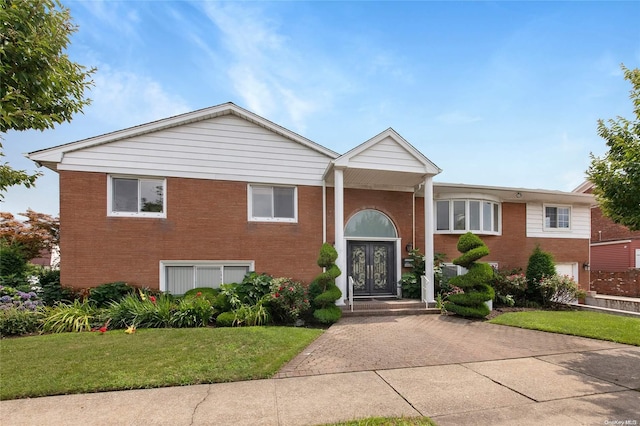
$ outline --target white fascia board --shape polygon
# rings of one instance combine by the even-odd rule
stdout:
[[[522,202],[542,202],[572,204],[581,204],[591,206],[596,204],[595,197],[591,194],[568,192],[553,190],[535,189],[515,187],[504,187],[458,184],[434,182],[434,191],[439,193],[448,192],[483,192],[498,195],[503,201]],[[520,197],[516,196],[520,193]]]

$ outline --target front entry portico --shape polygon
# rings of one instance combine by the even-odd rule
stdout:
[[[416,202],[421,195],[423,201],[424,241],[425,269],[422,288],[422,302],[433,303],[433,203],[433,177],[442,171],[392,129],[388,129],[331,162],[323,177],[323,186],[333,188],[333,238],[327,239],[327,220],[324,225],[325,232],[324,241],[333,241],[337,252],[336,264],[343,273],[335,280],[344,297],[335,303],[343,306],[348,293],[347,283],[349,278],[353,278],[355,287],[352,296],[359,294],[363,296],[380,294],[395,295],[397,291],[397,281],[401,273],[400,256],[401,242],[416,244]],[[352,214],[353,210],[377,208],[379,202],[375,201],[352,206],[350,212],[345,211],[345,190],[385,191],[400,194],[412,194],[393,207],[397,209],[399,205],[402,211],[395,211],[395,218],[413,217],[413,226],[404,225],[402,235],[394,231],[393,237],[378,239],[378,235],[364,234],[349,234],[349,224],[345,227],[345,214]],[[331,216],[327,210],[326,189],[323,202],[325,220]],[[383,246],[374,247],[376,242],[386,242]],[[376,250],[379,261],[375,262]]]

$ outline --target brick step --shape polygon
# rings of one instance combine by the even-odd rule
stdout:
[[[440,309],[435,309],[433,306],[428,309],[425,307],[425,303],[418,300],[396,299],[358,299],[354,300],[353,312],[350,306],[346,305],[341,307],[344,316],[374,316],[397,315],[419,315],[435,313],[440,313]]]
[[[342,317],[348,317],[373,316],[394,316],[415,315],[436,314],[440,314],[440,309],[432,308],[425,309],[423,303],[421,308],[409,308],[387,309],[364,309],[355,307],[353,312],[347,307],[342,309]]]

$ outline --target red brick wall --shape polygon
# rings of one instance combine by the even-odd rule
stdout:
[[[591,271],[591,283],[590,290],[595,291],[599,294],[628,297],[640,297],[640,269],[633,269],[622,272]]]
[[[316,262],[322,239],[322,188],[298,186],[298,223],[260,223],[247,221],[247,183],[174,178],[167,178],[167,219],[107,217],[107,174],[60,171],[61,267],[62,285],[84,288],[115,281],[126,281],[133,285],[159,288],[159,260],[254,260],[256,271],[278,276],[288,276],[308,283],[321,271]],[[526,238],[525,224],[526,212],[524,204],[504,203],[502,207],[503,236],[481,236],[492,252],[483,260],[499,262],[501,269],[526,268],[529,257],[537,242],[545,250],[553,253],[557,262],[583,262],[589,258],[588,240]],[[369,208],[382,211],[394,222],[401,238],[402,257],[407,256],[403,247],[413,239],[413,194],[404,192],[345,189],[345,222],[358,211]],[[436,234],[434,251],[446,254],[448,261],[458,256],[456,246],[459,235]],[[415,205],[416,240],[414,246],[424,251],[424,198],[417,198]],[[327,241],[334,241],[333,188],[327,188]],[[587,272],[580,269],[580,283],[588,283]]]
[[[640,231],[631,231],[626,227],[615,223],[603,215],[599,207],[595,207],[591,209],[591,237],[593,244],[602,241],[608,241],[621,239],[640,238]]]
[[[61,222],[61,280],[63,285],[84,288],[114,281],[126,281],[133,285],[159,288],[159,260],[255,260],[255,270],[277,276],[286,276],[309,282],[321,271],[316,262],[322,239],[322,187],[298,187],[298,223],[267,223],[247,222],[247,183],[167,178],[167,219],[107,217],[107,174],[60,171]]]
[[[583,270],[581,265],[589,260],[589,241],[585,239],[545,238],[526,238],[526,205],[521,203],[502,203],[502,236],[484,235],[479,236],[489,246],[490,254],[481,260],[487,262],[498,262],[500,271],[521,268],[525,273],[528,263],[528,259],[538,243],[542,250],[552,253],[556,263],[573,262],[578,262],[580,266],[578,280],[582,288],[586,289],[589,281],[588,272]],[[456,247],[460,235],[435,234],[435,251],[446,254],[446,258],[449,262],[460,255]]]

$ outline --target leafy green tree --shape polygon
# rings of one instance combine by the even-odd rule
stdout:
[[[72,22],[69,11],[56,0],[0,0],[0,113],[0,134],[12,130],[20,131],[32,129],[41,130],[52,128],[57,124],[71,121],[73,115],[81,111],[91,101],[84,97],[84,90],[94,84],[90,78],[96,69],[89,69],[70,60],[65,51],[69,43],[69,36],[78,29]],[[33,186],[38,174],[30,175],[26,172],[13,170],[7,163],[0,163],[0,199],[7,187],[15,185]]]
[[[551,277],[556,275],[555,263],[551,253],[543,251],[537,244],[529,258],[526,273],[526,278],[528,283],[526,293],[529,300],[539,303],[542,303],[543,299],[540,287],[541,281],[546,277]]]
[[[594,185],[594,194],[604,215],[608,217],[616,223],[626,226],[633,231],[640,230],[640,80],[640,69],[629,70],[622,65],[625,79],[631,82],[633,87],[630,94],[636,119],[631,121],[621,117],[608,120],[606,125],[603,120],[598,120],[598,134],[605,139],[609,150],[602,159],[591,154],[591,164],[587,172],[588,178]]]

